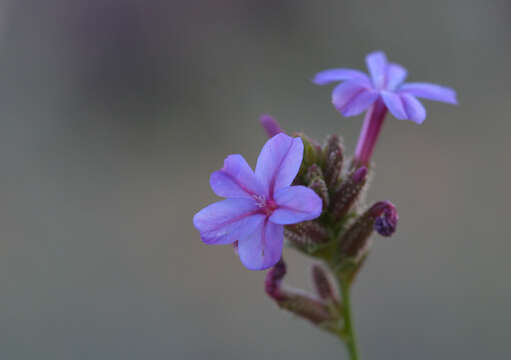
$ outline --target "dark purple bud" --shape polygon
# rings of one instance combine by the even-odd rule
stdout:
[[[337,291],[332,282],[330,277],[327,273],[323,266],[318,264],[314,264],[312,268],[312,276],[313,282],[316,292],[321,299],[326,300],[330,300],[336,302],[338,301]]]
[[[367,175],[367,168],[364,166],[359,168],[354,171],[351,177],[351,180],[355,183],[359,183],[365,179]]]
[[[260,117],[260,122],[262,126],[267,134],[269,138],[271,138],[279,133],[283,132],[280,127],[278,123],[272,116],[268,115],[265,114]]]
[[[325,180],[329,188],[335,188],[339,180],[341,174],[343,163],[343,148],[340,140],[337,135],[331,135],[327,140],[327,142],[324,148],[324,166]]]
[[[328,232],[323,226],[313,221],[308,221],[300,223],[285,226],[284,233],[285,237],[292,245],[298,249],[306,252],[315,250],[317,246],[326,243],[330,240]]]
[[[265,288],[266,292],[278,305],[278,306],[291,312],[318,325],[328,323],[334,321],[333,317],[330,313],[328,306],[322,301],[300,291],[282,287],[282,281],[286,273],[286,266],[282,259],[272,268],[268,271],[265,282]]]
[[[380,204],[379,208],[374,211],[380,214],[378,216],[375,220],[374,228],[379,234],[386,237],[391,236],[395,232],[399,218],[399,216],[395,207],[390,201],[385,201],[377,204]]]
[[[383,201],[375,204],[357,219],[351,226],[342,236],[340,240],[341,255],[349,257],[358,258],[367,253],[369,243],[369,239],[374,229],[383,236],[390,236],[395,230],[397,225],[398,217],[397,211],[392,203],[388,201]]]
[[[334,194],[331,200],[332,217],[337,221],[342,220],[349,212],[358,198],[367,180],[367,168],[363,166],[353,171],[350,176],[346,180],[342,182],[340,187]]]

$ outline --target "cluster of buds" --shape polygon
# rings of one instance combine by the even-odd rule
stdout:
[[[394,205],[388,201],[377,202],[365,211],[360,211],[364,205],[360,203],[361,195],[365,189],[370,171],[367,166],[345,160],[344,151],[341,140],[337,135],[329,135],[323,145],[303,134],[293,134],[302,139],[304,146],[304,155],[302,165],[293,185],[306,186],[316,192],[323,202],[323,209],[320,217],[312,220],[285,226],[284,233],[287,243],[304,254],[317,259],[318,263],[312,268],[312,278],[317,295],[304,294],[300,291],[284,289],[281,283],[286,271],[283,259],[268,273],[266,283],[267,294],[280,306],[326,329],[337,333],[341,330],[331,324],[338,324],[342,313],[341,297],[338,288],[332,284],[331,278],[340,279],[349,285],[362,266],[370,248],[370,238],[374,231],[383,236],[387,237],[393,234],[397,227],[398,215]],[[269,137],[282,130],[276,121],[267,115],[261,118],[261,122]]]

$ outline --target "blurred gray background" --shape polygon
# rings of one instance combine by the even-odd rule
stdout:
[[[375,154],[376,176],[367,198],[372,201],[390,199],[397,205],[401,219],[397,234],[390,239],[376,238],[373,252],[354,289],[356,325],[364,359],[509,359],[511,312],[509,190],[510,179],[509,152],[511,84],[511,3],[507,1],[239,1],[3,0],[0,7],[0,359],[347,359],[338,340],[277,309],[263,292],[264,273],[245,270],[230,248],[203,245],[192,223],[192,214],[216,199],[208,185],[209,176],[230,153],[242,153],[253,166],[265,138],[257,120],[261,113],[272,113],[288,131],[301,130],[320,139],[333,132],[340,133],[351,152],[362,123],[361,118],[342,118],[330,104],[330,88],[313,86],[309,79],[319,70],[338,66],[364,69],[364,55],[379,48],[387,52],[390,59],[408,67],[411,81],[427,81],[451,86],[458,90],[460,107],[427,102],[428,118],[422,126],[388,118]],[[310,288],[307,278],[310,262],[288,249],[289,284]]]

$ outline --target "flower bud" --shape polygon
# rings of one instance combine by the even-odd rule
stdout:
[[[367,180],[367,168],[363,166],[352,172],[350,176],[343,182],[332,198],[331,204],[332,210],[332,217],[337,221],[342,220],[348,213],[356,201]]]
[[[340,177],[342,169],[343,163],[343,148],[340,140],[338,136],[334,134],[328,137],[327,142],[323,150],[324,154],[324,167],[325,179],[326,183],[329,188],[335,188]]]
[[[380,204],[379,208],[374,211],[380,215],[375,219],[374,228],[379,234],[386,237],[391,236],[395,232],[399,218],[399,216],[395,207],[391,202],[387,201],[379,203]]]
[[[285,226],[284,233],[287,240],[295,247],[300,250],[307,252],[314,251],[318,245],[325,244],[330,240],[328,232],[323,226],[316,222],[312,221],[306,221],[301,223]]]
[[[280,127],[278,123],[272,116],[268,115],[265,114],[260,117],[260,122],[262,126],[267,134],[269,138],[271,138],[279,133],[283,132]]]
[[[328,300],[336,302],[338,301],[337,291],[332,282],[324,267],[318,264],[314,264],[311,271],[312,273],[312,278],[313,282],[316,292],[321,299],[328,301]]]
[[[383,201],[375,204],[357,219],[355,223],[342,235],[340,242],[341,255],[358,259],[367,252],[370,236],[374,230],[384,236],[389,236],[396,230],[398,219],[398,214],[393,204],[388,201]]]
[[[329,205],[329,198],[328,189],[326,185],[324,180],[318,177],[319,178],[315,178],[309,185],[309,188],[316,192],[321,199],[322,199],[323,209],[324,211]]]
[[[289,311],[303,318],[308,320],[317,325],[325,325],[335,320],[331,314],[327,305],[322,301],[297,290],[283,288],[282,284],[282,280],[286,273],[286,266],[282,258],[273,268],[268,271],[265,282],[265,288],[266,292],[280,307]]]
[[[315,178],[319,178],[324,179],[323,173],[320,167],[316,164],[312,164],[307,170],[307,172],[305,176],[305,180],[310,184]]]

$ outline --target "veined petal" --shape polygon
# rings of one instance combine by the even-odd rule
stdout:
[[[417,123],[420,124],[425,120],[426,116],[426,111],[424,107],[418,99],[413,96],[409,94],[403,93],[401,96],[405,110],[407,115],[407,119],[408,119]]]
[[[233,198],[214,203],[199,211],[193,218],[194,225],[200,233],[202,241],[208,244],[228,244],[238,240],[240,237],[250,235],[255,229],[259,225],[264,221],[265,216],[260,213],[255,201],[251,199],[239,198]]]
[[[357,111],[366,106],[366,109],[374,100],[372,95],[373,91],[368,85],[363,82],[356,80],[349,80],[335,87],[332,93],[332,102],[336,109],[344,115],[347,116],[351,116],[344,114],[357,114]]]
[[[337,68],[339,69],[330,69],[322,71],[316,74],[313,80],[314,83],[318,85],[324,85],[332,82],[348,80],[356,79],[368,82],[369,84],[370,80],[369,77],[364,73],[362,71],[351,69]]]
[[[298,173],[303,157],[303,143],[301,138],[293,138],[283,133],[279,133],[266,142],[258,158],[255,173],[256,177],[266,190],[265,195],[270,198],[276,190],[290,185]]]
[[[251,235],[241,238],[238,243],[238,252],[240,259],[244,266],[250,270],[264,270],[276,264],[281,257],[283,245],[283,225],[275,224],[267,220],[265,220],[262,225],[258,226],[256,230]]]
[[[415,96],[431,100],[454,104],[457,104],[457,100],[456,91],[451,88],[429,83],[405,83],[399,87],[399,92],[408,93]]]
[[[241,155],[229,155],[224,161],[224,165],[222,169],[213,173],[210,178],[210,185],[214,192],[219,196],[230,198],[244,197],[253,198],[254,195],[263,194],[263,188],[250,167]]]
[[[406,78],[407,74],[407,70],[402,66],[398,64],[392,63],[390,63],[387,68],[387,84],[386,88],[391,91],[396,89]]]
[[[375,51],[366,56],[366,63],[374,85],[375,87],[380,88],[384,85],[387,68],[387,59],[385,53],[381,51]]]
[[[407,119],[407,115],[402,101],[401,96],[393,92],[387,91],[381,91],[381,95],[385,105],[388,109],[397,119],[402,120]]]
[[[286,188],[281,189],[275,193],[274,199],[278,206],[269,219],[273,223],[285,225],[298,223],[303,221],[315,219],[322,213],[322,200],[314,191],[304,186],[291,186]]]

